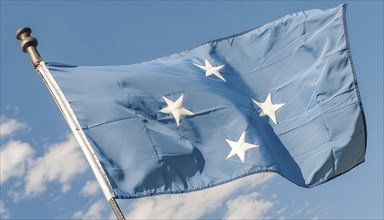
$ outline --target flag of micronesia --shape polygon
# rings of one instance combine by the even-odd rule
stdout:
[[[121,66],[71,66],[48,64],[48,68],[61,88],[107,175],[117,198],[134,198],[158,194],[187,192],[207,188],[255,173],[274,171],[300,186],[312,187],[325,182],[349,170],[364,161],[366,145],[366,126],[350,52],[345,21],[345,4],[335,8],[326,10],[311,10],[289,15],[260,27],[246,32],[210,42],[191,50],[143,63]]]

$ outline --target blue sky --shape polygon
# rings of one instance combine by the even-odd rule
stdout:
[[[38,49],[44,60],[80,65],[112,65],[129,64],[153,59],[196,47],[208,41],[244,31],[264,24],[291,13],[316,8],[326,9],[347,2],[347,19],[351,50],[367,121],[368,139],[366,162],[347,173],[323,185],[310,189],[302,188],[275,174],[258,174],[203,191],[179,195],[168,195],[132,200],[118,200],[127,218],[162,219],[174,218],[181,219],[211,218],[220,219],[268,218],[297,219],[383,219],[383,71],[383,1],[185,1],[181,2],[171,1],[162,2],[148,1],[6,1],[2,0],[0,13],[1,127],[1,165],[0,185],[1,189],[0,212],[1,219],[95,219],[113,218],[113,214],[103,196],[81,151],[43,82],[33,69],[27,55],[21,52],[14,33],[21,27],[28,26],[32,28],[33,34],[39,41]]]

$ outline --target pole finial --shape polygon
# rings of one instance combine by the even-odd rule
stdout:
[[[31,36],[31,28],[27,27],[23,27],[16,32],[16,38],[21,41],[21,45],[20,46],[23,52],[28,53],[32,62],[32,65],[36,68],[42,60],[36,48],[38,44],[38,43],[37,39]]]

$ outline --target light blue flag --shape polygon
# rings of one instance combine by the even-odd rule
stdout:
[[[215,186],[252,174],[263,172],[276,172],[299,186],[308,187],[316,186],[344,173],[364,161],[366,145],[366,129],[364,116],[351,57],[345,20],[345,5],[326,10],[311,10],[290,15],[243,33],[212,41],[191,50],[143,63],[120,66],[70,66],[50,63],[48,67],[67,99],[105,172],[117,198],[133,198],[159,194],[188,192]]]

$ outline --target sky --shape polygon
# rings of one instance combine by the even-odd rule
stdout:
[[[0,123],[1,152],[0,177],[0,219],[113,219],[114,215],[104,197],[82,152],[45,85],[33,68],[27,55],[21,52],[15,33],[19,28],[27,26],[32,28],[32,33],[39,41],[38,49],[44,60],[79,65],[121,65],[146,61],[176,53],[198,46],[208,41],[245,31],[295,12],[317,8],[323,9],[335,7],[342,3],[347,3],[347,21],[351,51],[367,122],[368,136],[366,162],[334,180],[310,189],[299,187],[278,175],[270,173],[252,175],[226,184],[197,192],[174,195],[166,195],[130,200],[117,200],[127,219],[336,219],[383,219],[383,156],[383,50],[383,1],[162,1],[8,1],[0,0],[0,25],[1,114]]]

